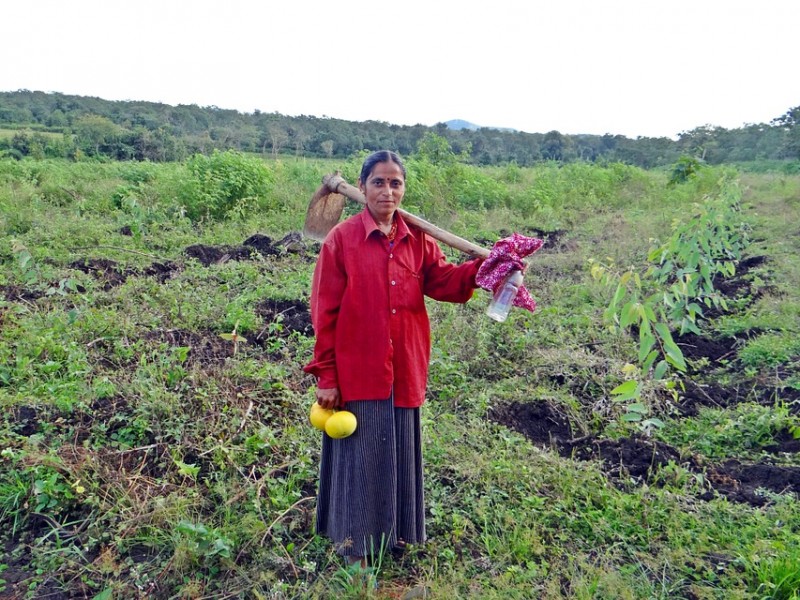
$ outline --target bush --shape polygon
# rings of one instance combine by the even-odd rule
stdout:
[[[703,164],[699,158],[688,156],[683,156],[673,165],[668,185],[676,185],[687,181],[694,178],[701,169]]]
[[[192,176],[185,184],[180,194],[180,199],[184,206],[188,217],[194,221],[204,218],[218,220],[231,216],[233,212],[244,213],[252,209],[271,210],[269,195],[274,181],[273,175],[262,160],[250,157],[235,151],[215,151],[210,156],[196,154],[187,161],[187,166]]]

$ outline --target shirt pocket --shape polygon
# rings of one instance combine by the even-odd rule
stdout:
[[[406,265],[400,263],[395,273],[395,282],[393,286],[397,289],[392,290],[393,299],[397,307],[407,310],[419,311],[424,309],[423,279],[422,275]]]

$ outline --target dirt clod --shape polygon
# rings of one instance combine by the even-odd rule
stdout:
[[[769,502],[769,497],[763,492],[784,493],[789,492],[800,493],[800,467],[774,465],[768,464],[745,464],[737,460],[728,460],[721,464],[709,469],[707,476],[714,489],[731,500],[745,503],[755,506],[763,506]],[[709,498],[708,494],[703,498]]]
[[[489,410],[489,418],[494,421],[521,433],[533,443],[546,447],[565,442],[573,437],[572,428],[567,418],[558,412],[547,402],[517,402],[493,407]]]
[[[281,324],[280,333],[285,335],[294,332],[307,336],[313,335],[309,306],[306,302],[298,300],[287,300],[268,298],[257,305],[255,313],[263,318],[265,322],[270,323],[276,322]]]
[[[108,290],[125,282],[132,273],[131,269],[123,269],[113,260],[102,258],[87,258],[80,260],[74,261],[68,265],[70,268],[75,269],[88,274],[103,282],[103,289]]]

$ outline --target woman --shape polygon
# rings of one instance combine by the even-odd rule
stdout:
[[[449,264],[434,239],[407,224],[397,212],[405,192],[406,170],[398,154],[381,150],[365,158],[358,183],[367,200],[365,210],[337,225],[325,238],[312,280],[311,311],[316,340],[313,359],[304,369],[317,377],[316,400],[324,408],[344,408],[354,413],[359,423],[354,435],[340,440],[323,435],[317,514],[317,532],[332,539],[339,554],[366,568],[367,558],[386,549],[425,541],[420,409],[424,400],[430,351],[430,327],[423,296],[442,301],[466,303],[473,294],[480,258],[460,265]]]

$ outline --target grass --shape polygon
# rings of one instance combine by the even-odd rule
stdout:
[[[301,229],[306,206],[324,172],[355,167],[320,161],[267,161],[273,180],[265,211],[240,206],[223,219],[189,219],[180,207],[182,181],[190,175],[184,165],[0,161],[0,519],[1,525],[0,593],[31,598],[62,594],[72,598],[395,598],[414,586],[428,588],[434,598],[796,598],[798,500],[792,493],[761,489],[759,506],[739,502],[715,489],[711,468],[729,459],[798,469],[797,455],[773,455],[765,449],[798,426],[798,307],[797,234],[800,176],[748,173],[739,176],[754,241],[748,253],[769,259],[745,274],[745,299],[704,325],[704,333],[738,340],[725,364],[698,357],[683,378],[702,386],[753,390],[747,400],[727,406],[704,406],[688,417],[675,411],[689,387],[673,396],[657,382],[645,381],[642,401],[665,422],[648,440],[670,445],[676,456],[649,479],[562,450],[554,439],[528,439],[522,425],[489,418],[504,406],[546,406],[571,423],[572,436],[615,445],[644,437],[611,394],[637,359],[635,339],[609,331],[602,318],[610,293],[589,275],[588,258],[607,257],[622,268],[642,264],[654,240],[663,239],[705,194],[711,193],[725,169],[707,169],[685,184],[668,188],[666,174],[617,165],[458,170],[458,174],[503,200],[477,206],[480,195],[438,196],[450,180],[435,165],[415,164],[435,188],[417,187],[411,200],[419,212],[468,239],[491,241],[511,230],[551,236],[551,243],[534,256],[525,282],[540,305],[534,315],[515,310],[503,325],[483,317],[490,296],[480,289],[466,306],[428,303],[434,333],[428,400],[423,409],[428,543],[400,555],[379,552],[370,574],[380,586],[365,586],[312,530],[320,437],[307,422],[313,384],[300,368],[310,357],[313,340],[298,329],[291,307],[307,308],[314,245],[204,264],[185,253],[192,244],[231,249],[256,232],[277,241]],[[236,346],[222,335],[235,329],[248,340]]]
[[[0,127],[0,139],[11,139],[17,134],[23,132],[31,133],[33,131],[46,138],[53,139],[61,139],[63,135],[62,133],[44,131],[34,128],[10,129]]]

